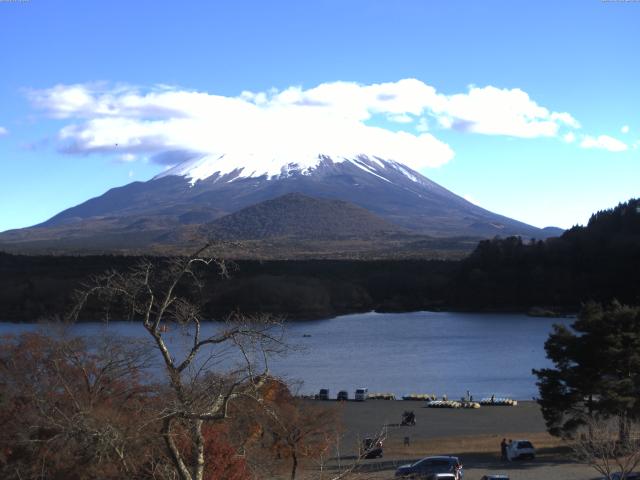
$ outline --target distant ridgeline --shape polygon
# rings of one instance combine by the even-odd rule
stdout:
[[[615,298],[624,303],[640,304],[640,200],[635,199],[611,209],[594,214],[586,227],[574,227],[558,238],[526,243],[515,237],[482,241],[469,257],[461,261],[415,260],[341,260],[239,261],[230,279],[222,279],[213,273],[208,276],[202,298],[204,314],[211,318],[219,318],[231,311],[277,313],[293,319],[316,318],[375,309],[382,311],[407,311],[427,309],[527,311],[535,307],[552,312],[577,311],[582,303],[588,300],[607,302]],[[0,321],[31,321],[63,314],[71,307],[72,292],[89,276],[110,269],[127,269],[139,261],[141,257],[125,256],[21,256],[0,253]],[[88,316],[98,318],[100,313],[96,310]],[[163,262],[167,258],[155,257],[152,261]],[[118,312],[112,312],[112,318],[117,318]]]

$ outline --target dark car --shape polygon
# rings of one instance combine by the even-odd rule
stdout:
[[[451,473],[434,473],[428,475],[425,480],[457,480],[455,474]]]
[[[640,480],[640,472],[628,472],[624,478],[626,480]],[[622,473],[623,472],[615,472],[610,475],[611,480],[620,480],[623,478]],[[604,476],[603,479],[604,480]]]
[[[454,478],[461,480],[463,477],[463,470],[462,465],[458,457],[450,456],[430,456],[422,459],[412,464],[403,465],[398,468],[395,473],[395,477],[420,478],[428,478],[431,474],[444,473],[449,473],[454,474]]]
[[[329,389],[323,388],[321,389],[320,390],[318,396],[317,394],[317,399],[320,400],[329,400],[329,393],[330,395]]]
[[[369,438],[365,438],[362,443],[360,451],[360,457],[368,459],[377,458],[383,458],[383,444],[382,440],[378,439]]]
[[[340,401],[347,401],[348,399],[348,391],[342,390],[338,392],[337,396],[337,400]]]

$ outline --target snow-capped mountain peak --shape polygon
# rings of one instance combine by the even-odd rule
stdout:
[[[214,177],[216,181],[223,179],[228,183],[243,178],[252,178],[265,177],[269,180],[283,178],[298,174],[309,175],[321,166],[349,162],[360,169],[385,181],[391,182],[385,174],[385,170],[391,168],[401,173],[411,181],[421,183],[418,174],[402,164],[392,160],[386,160],[373,155],[360,154],[351,156],[319,154],[288,158],[265,157],[250,153],[242,154],[221,154],[205,155],[185,161],[157,175],[155,179],[170,176],[181,176],[187,178],[192,185],[199,181]]]
[[[208,223],[227,214],[288,194],[300,194],[311,198],[339,200],[362,208],[400,228],[435,237],[459,237],[519,235],[544,239],[544,232],[536,228],[490,212],[470,203],[461,197],[432,181],[403,163],[388,159],[384,155],[309,153],[289,151],[284,156],[233,152],[224,154],[202,155],[186,160],[147,182],[136,182],[113,189],[100,196],[64,211],[39,226],[60,228],[85,222],[121,221],[130,229],[153,230]],[[185,235],[194,235],[194,229],[185,227]]]

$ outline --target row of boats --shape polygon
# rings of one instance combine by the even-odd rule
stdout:
[[[515,400],[508,398],[485,398],[478,402],[466,400],[454,401],[456,400],[433,400],[427,402],[427,407],[434,408],[471,408],[476,409],[482,406],[517,406],[518,402]]]
[[[483,398],[479,401],[473,401],[469,398],[465,399],[457,400],[439,399],[435,394],[423,393],[412,393],[400,397],[406,401],[423,401],[427,403],[426,407],[433,408],[471,408],[475,409],[484,406],[517,406],[518,401],[507,397],[496,397],[494,396]],[[395,394],[391,393],[379,393],[373,392],[368,394],[368,399],[375,400],[397,400]]]

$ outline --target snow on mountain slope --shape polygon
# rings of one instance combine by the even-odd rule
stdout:
[[[249,207],[290,194],[300,194],[320,201],[331,200],[346,202],[367,211],[406,232],[434,237],[467,237],[471,238],[516,235],[531,238],[545,238],[551,234],[537,228],[486,210],[471,203],[402,163],[377,155],[356,154],[352,155],[295,155],[289,151],[285,157],[253,155],[234,151],[234,154],[206,155],[190,158],[146,182],[135,182],[115,188],[58,214],[34,228],[0,234],[0,244],[3,238],[16,242],[45,238],[84,238],[88,235],[117,238],[124,232],[137,235],[137,241],[142,242],[161,232],[179,236],[186,231]],[[258,220],[255,215],[236,217],[251,223],[242,227],[250,230]],[[309,230],[301,221],[301,230]]]
[[[305,156],[287,159],[280,157],[267,158],[251,153],[236,154],[208,155],[185,161],[156,176],[154,180],[172,175],[186,177],[193,186],[198,181],[213,177],[217,180],[224,178],[228,182],[243,178],[255,178],[264,177],[271,179],[286,178],[294,174],[309,175],[322,164],[329,162],[336,164],[348,162],[368,173],[388,182],[392,182],[384,174],[385,168],[393,168],[401,173],[413,182],[420,182],[419,178],[407,167],[400,163],[390,160],[385,160],[373,155],[360,154],[352,156],[319,154],[315,156]]]

